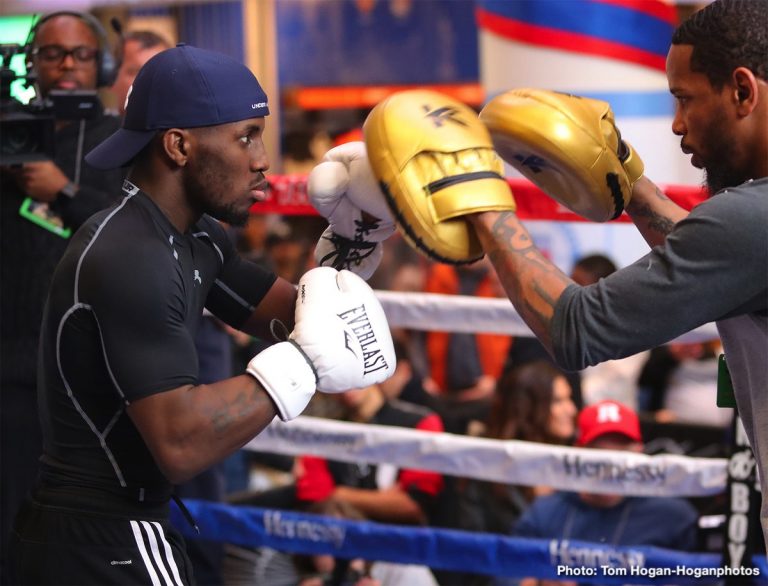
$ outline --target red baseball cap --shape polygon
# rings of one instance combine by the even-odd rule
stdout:
[[[633,410],[621,403],[613,401],[602,401],[586,407],[578,415],[578,434],[576,446],[585,446],[601,436],[610,433],[616,433],[624,435],[636,442],[642,442],[642,438],[638,416]]]

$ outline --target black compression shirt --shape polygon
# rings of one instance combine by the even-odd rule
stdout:
[[[204,307],[233,327],[241,326],[274,283],[276,276],[239,257],[219,223],[205,215],[186,235],[179,232],[146,194],[126,182],[123,202],[92,217],[76,234],[55,272],[44,316],[39,369],[39,402],[44,441],[41,478],[45,484],[95,487],[150,501],[168,498],[170,487],[124,408],[133,401],[187,384],[197,384],[198,364],[193,337]]]

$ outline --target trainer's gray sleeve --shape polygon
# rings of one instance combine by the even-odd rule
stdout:
[[[550,332],[556,361],[564,369],[577,370],[610,359],[622,358],[662,344],[703,324],[765,306],[766,252],[768,248],[768,221],[765,197],[757,197],[754,189],[740,188],[721,193],[700,205],[675,227],[663,246],[655,247],[650,253],[633,264],[588,287],[572,286],[566,289],[557,304]]]

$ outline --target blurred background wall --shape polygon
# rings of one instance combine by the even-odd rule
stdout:
[[[89,10],[101,20],[115,45],[120,39],[111,23],[116,20],[123,31],[149,29],[169,39],[223,52],[248,64],[269,94],[272,113],[265,134],[274,172],[308,168],[329,145],[360,137],[359,130],[369,109],[389,93],[407,87],[430,87],[449,94],[477,108],[496,94],[515,87],[541,87],[609,100],[623,134],[642,154],[648,175],[661,184],[700,184],[702,174],[691,166],[670,129],[674,104],[667,90],[664,62],[674,26],[702,3],[659,0],[232,0],[213,2],[126,2],[73,0],[65,6],[53,0],[7,0],[0,5],[0,43],[23,43],[34,15],[61,9]],[[530,222],[536,241],[566,271],[576,258],[590,252],[610,250],[620,266],[644,254],[646,246],[633,227],[617,224],[599,225],[575,223]],[[15,57],[13,66],[23,70],[23,57]],[[29,92],[17,87],[14,93],[28,98]],[[103,99],[111,106],[108,92]]]

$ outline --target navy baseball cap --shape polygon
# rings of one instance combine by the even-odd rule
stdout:
[[[159,53],[144,64],[129,90],[122,127],[87,154],[86,161],[98,169],[109,169],[126,166],[151,140],[157,131],[170,128],[189,128],[218,125],[269,115],[267,97],[255,76],[245,65],[225,55],[184,44]]]

